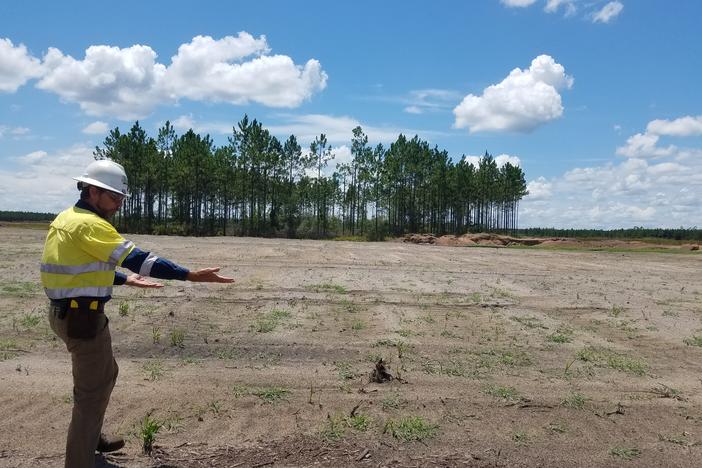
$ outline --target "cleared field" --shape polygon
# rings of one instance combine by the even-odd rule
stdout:
[[[324,242],[241,238],[193,238],[131,236],[137,245],[190,267],[219,265],[238,281],[230,286],[171,282],[159,291],[118,288],[108,312],[120,374],[106,418],[107,427],[129,438],[124,451],[101,461],[102,466],[152,467],[176,466],[617,466],[629,460],[638,466],[697,466],[702,452],[702,258],[701,254],[627,253],[452,247],[389,243]],[[39,286],[38,266],[45,232],[0,226],[0,467],[61,466],[71,403],[70,356],[47,326],[45,297]],[[162,424],[151,458],[141,454],[140,423],[147,414]],[[381,357],[394,380],[382,383],[370,382],[371,372]]]

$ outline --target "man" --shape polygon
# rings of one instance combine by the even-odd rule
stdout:
[[[124,446],[124,440],[116,437],[109,438],[102,433],[103,417],[118,374],[118,367],[113,356],[108,320],[104,313],[104,305],[111,297],[113,285],[126,285],[147,288],[159,288],[163,286],[144,277],[220,283],[232,283],[234,279],[218,275],[219,268],[208,268],[190,271],[152,253],[142,251],[123,238],[108,221],[119,209],[127,194],[128,182],[123,166],[108,160],[100,160],[90,163],[82,177],[77,177],[80,199],[75,205],[59,214],[50,226],[44,249],[41,266],[41,280],[46,293],[50,300],[49,321],[52,329],[64,342],[71,355],[74,387],[74,404],[67,437],[65,466],[72,468],[95,467],[95,451],[105,452],[117,450]],[[136,273],[129,276],[115,270],[118,265]]]

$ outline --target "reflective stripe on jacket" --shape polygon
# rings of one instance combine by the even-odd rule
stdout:
[[[115,269],[134,248],[133,243],[124,239],[107,220],[88,210],[74,206],[59,214],[51,224],[48,232],[41,263],[41,282],[49,299],[61,299],[85,296],[101,298],[111,296],[115,273]]]

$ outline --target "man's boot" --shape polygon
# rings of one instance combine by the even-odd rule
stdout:
[[[101,432],[99,439],[96,450],[101,453],[112,452],[116,451],[124,447],[125,443],[124,439],[118,436],[108,436],[102,433]]]

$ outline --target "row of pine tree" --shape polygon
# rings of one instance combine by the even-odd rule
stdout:
[[[431,146],[417,136],[410,139],[401,134],[387,148],[381,144],[371,146],[361,127],[355,127],[350,145],[352,157],[348,163],[332,165],[335,155],[324,134],[315,138],[308,148],[303,148],[292,134],[284,143],[274,136],[258,121],[245,116],[233,129],[226,145],[216,147],[209,135],[202,136],[190,130],[179,136],[168,121],[153,138],[136,122],[127,134],[113,129],[94,153],[96,159],[109,158],[123,165],[128,174],[131,197],[127,199],[116,219],[119,228],[125,232],[194,235],[234,235],[324,238],[334,236],[360,236],[377,239],[409,233],[460,234],[470,231],[512,231],[518,228],[518,202],[527,194],[524,174],[520,167],[508,164],[498,167],[493,157],[486,152],[477,167],[462,159],[454,164],[446,151]]]

